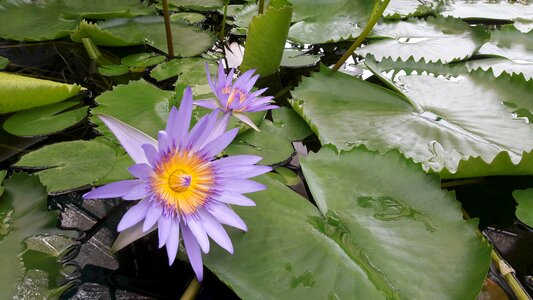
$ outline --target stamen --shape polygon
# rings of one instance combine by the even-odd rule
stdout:
[[[182,192],[186,191],[189,187],[190,186],[192,177],[188,174],[183,171],[183,170],[180,169],[175,171],[169,176],[168,182],[171,189],[177,192]]]

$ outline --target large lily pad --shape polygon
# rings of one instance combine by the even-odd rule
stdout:
[[[169,4],[180,8],[184,8],[189,9],[203,11],[215,11],[220,8],[225,4],[222,0],[169,0]]]
[[[49,145],[25,155],[13,166],[22,168],[45,169],[36,173],[39,177],[41,181],[47,188],[49,193],[56,193],[63,192],[86,186],[105,176],[111,169],[115,160],[116,155],[114,150],[106,145],[95,141],[70,141]]]
[[[468,62],[467,66],[471,69],[475,70],[480,68],[486,71],[490,68],[495,76],[499,76],[502,72],[513,74],[523,74],[526,79],[533,79],[533,32],[527,33],[523,33],[515,29],[511,26],[507,26],[498,31],[494,31],[491,35],[491,39],[479,49],[478,54],[490,57],[490,58],[476,60]]]
[[[254,17],[251,23],[246,40],[246,50],[244,54],[243,61],[240,67],[241,71],[256,69],[258,74],[265,76],[275,73],[278,69],[282,58],[285,44],[291,21],[293,8],[291,3],[285,0],[272,0],[267,11],[263,14]]]
[[[111,1],[107,0],[93,0],[89,1],[71,0],[61,0],[60,2],[62,12],[66,15],[72,18],[105,19],[116,18],[127,18],[144,15],[155,14],[155,7],[149,5],[148,1],[130,0],[115,0]]]
[[[465,59],[473,55],[474,53],[490,35],[480,27],[471,27],[467,23],[451,18],[436,18],[430,17],[426,20],[412,19],[405,21],[399,21],[380,24],[375,26],[373,30],[372,37],[380,39],[371,42],[370,44],[356,50],[356,54],[364,56],[371,54],[379,61],[384,58],[389,57],[395,59],[400,58],[406,61],[410,56],[417,60],[424,59],[429,62],[440,61],[444,63]]]
[[[302,166],[319,210],[308,201],[273,179],[266,178],[259,180],[269,186],[265,191],[249,195],[257,203],[257,207],[234,207],[248,225],[249,231],[245,233],[230,231],[236,253],[229,255],[216,247],[205,257],[206,265],[243,299],[278,299],[282,298],[313,299],[436,299],[445,295],[451,299],[474,299],[481,288],[490,261],[490,247],[476,235],[474,222],[464,221],[458,204],[451,193],[441,190],[439,178],[421,173],[419,168],[396,153],[390,153],[384,156],[362,150],[338,154],[329,147],[302,160]]]
[[[128,46],[144,44],[150,45],[164,52],[167,51],[165,27],[163,18],[158,16],[146,16],[128,19],[117,19],[101,22],[97,24],[90,24],[84,21],[81,22],[79,27],[70,37],[75,41],[80,42],[83,37],[90,37],[96,45],[107,46]],[[184,57],[193,56],[200,54],[212,46],[215,40],[215,36],[211,32],[202,30],[196,27],[188,25],[178,21],[173,21],[171,25],[175,55]]]
[[[62,101],[75,95],[81,90],[81,87],[75,84],[73,85],[56,82],[8,73],[0,72],[0,114],[22,110],[45,105]]]
[[[421,162],[425,171],[439,172],[446,177],[467,177],[493,175],[532,174],[533,166],[532,156],[533,142],[529,137],[533,135],[533,128],[518,115],[516,110],[520,108],[531,109],[533,85],[517,78],[494,78],[482,73],[477,73],[455,77],[437,77],[426,75],[412,75],[399,77],[394,84],[403,95],[344,74],[324,68],[319,73],[315,73],[309,78],[305,78],[292,94],[294,98],[293,106],[298,113],[304,117],[323,144],[332,143],[340,149],[347,150],[359,145],[365,145],[370,149],[385,152],[391,149],[397,149],[416,162]]]
[[[58,287],[55,276],[59,274],[61,267],[56,259],[64,254],[66,249],[73,245],[73,240],[58,235],[73,236],[72,232],[60,230],[56,228],[58,213],[47,210],[47,194],[45,189],[36,177],[23,173],[17,173],[5,181],[6,192],[0,199],[0,249],[1,253],[0,262],[2,269],[0,273],[0,298],[7,299],[27,297],[31,294],[36,299],[48,299],[50,288]],[[40,260],[39,270],[33,269],[27,270],[22,258]],[[51,279],[43,288],[35,285],[39,283],[27,280],[35,277],[37,271],[41,273],[39,277],[47,282]],[[19,297],[13,297],[16,293]]]
[[[399,19],[417,16],[415,17],[425,16],[436,11],[440,7],[440,3],[438,1],[428,0],[430,1],[407,0],[391,0],[384,12],[383,16],[388,19]]]
[[[470,20],[480,21],[481,20],[488,20],[511,21],[520,18],[531,19],[533,14],[533,6],[522,2],[496,1],[478,1],[480,0],[473,1],[457,0],[447,2],[440,13],[441,15]]]
[[[516,215],[519,220],[524,223],[533,228],[533,189],[527,189],[525,190],[517,190],[513,192],[513,196],[518,204],[516,208]]]
[[[82,121],[87,115],[88,107],[86,106],[73,109],[73,107],[81,105],[78,101],[65,101],[64,102],[56,103],[19,112],[12,115],[7,118],[3,126],[6,131],[14,135],[21,136],[31,136],[52,134],[63,130],[72,126]]]
[[[56,2],[40,5],[36,2],[22,1],[5,1],[0,4],[0,20],[2,20],[2,26],[0,26],[0,37],[6,39],[21,41],[37,41],[57,39],[68,35],[76,26],[78,22],[74,20],[69,20],[64,17],[60,8],[54,3]]]
[[[322,16],[310,19],[300,21],[291,26],[288,37],[291,41],[303,44],[320,44],[355,39],[363,30],[359,25],[358,20],[352,16],[347,16],[339,15],[337,16]]]
[[[110,115],[150,135],[155,138],[158,131],[165,127],[174,93],[173,92],[161,90],[143,80],[132,81],[126,85],[117,85],[112,91],[108,91],[98,96],[95,100],[99,105],[91,111],[95,114],[101,113]],[[99,125],[98,130],[108,136],[113,136],[97,117],[92,117],[92,121]]]

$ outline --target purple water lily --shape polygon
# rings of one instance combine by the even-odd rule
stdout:
[[[255,165],[262,157],[247,155],[238,155],[216,159],[216,155],[226,148],[235,137],[238,129],[226,130],[229,114],[219,118],[217,110],[205,116],[189,131],[193,104],[191,88],[186,88],[179,110],[172,108],[165,131],[159,131],[157,141],[138,130],[109,116],[103,115],[98,116],[114,134],[127,152],[136,163],[127,170],[138,179],[120,181],[97,188],[84,195],[83,199],[108,198],[121,197],[125,200],[142,200],[127,211],[118,225],[119,236],[113,248],[117,250],[158,228],[159,247],[166,246],[170,265],[174,262],[180,241],[180,232],[189,259],[198,279],[202,281],[203,271],[201,252],[208,253],[210,246],[209,237],[228,252],[233,253],[233,245],[221,223],[246,231],[247,227],[244,222],[228,205],[254,206],[255,203],[242,194],[264,190],[264,185],[247,179],[270,171],[271,167]]]
[[[219,109],[225,113],[229,113],[256,130],[258,130],[257,126],[243,113],[248,112],[255,112],[279,108],[278,106],[272,104],[273,100],[273,96],[259,97],[268,89],[266,88],[251,92],[254,85],[259,77],[259,75],[253,75],[256,70],[248,70],[240,76],[233,83],[233,78],[235,70],[232,68],[228,75],[225,74],[223,64],[219,63],[218,74],[213,80],[211,77],[208,64],[206,64],[206,71],[209,84],[217,99],[215,100],[210,99],[197,101],[194,104],[212,109]]]

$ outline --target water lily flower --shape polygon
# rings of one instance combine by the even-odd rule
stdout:
[[[262,157],[247,155],[239,155],[221,158],[215,158],[236,136],[238,129],[225,130],[230,116],[218,117],[219,111],[214,111],[200,119],[189,133],[193,102],[191,89],[187,86],[179,110],[172,108],[165,130],[159,132],[157,141],[140,131],[112,117],[105,115],[98,116],[114,134],[135,163],[127,170],[138,179],[114,182],[95,189],[84,195],[83,199],[111,198],[120,197],[125,200],[141,200],[126,212],[118,225],[119,236],[113,248],[117,250],[158,228],[159,247],[166,246],[170,266],[175,260],[181,236],[189,259],[198,279],[202,281],[203,269],[201,251],[208,254],[210,247],[209,237],[228,252],[233,254],[233,245],[222,224],[228,225],[246,231],[247,226],[228,204],[254,207],[255,203],[242,194],[264,190],[264,185],[247,179],[270,171],[271,167],[255,165]]]
[[[255,124],[243,113],[248,112],[255,112],[279,108],[278,106],[272,104],[274,97],[270,96],[260,97],[268,89],[265,88],[252,92],[253,87],[260,75],[254,75],[255,69],[246,71],[233,82],[233,79],[235,70],[232,68],[228,75],[225,74],[223,64],[219,63],[218,75],[212,80],[209,70],[209,66],[206,62],[206,71],[208,82],[217,99],[217,100],[208,99],[206,100],[195,101],[196,105],[212,109],[219,109],[225,113],[229,113],[256,130],[259,130]]]

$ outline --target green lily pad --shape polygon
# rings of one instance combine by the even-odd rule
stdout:
[[[215,11],[220,8],[225,4],[222,0],[170,0],[169,3],[170,4],[176,7],[194,10],[201,11]]]
[[[316,55],[306,54],[306,52],[302,50],[292,49],[286,49],[283,53],[282,59],[280,65],[284,67],[308,67],[316,65],[320,60],[320,55]]]
[[[129,19],[115,19],[94,24],[90,24],[82,20],[77,30],[71,34],[71,39],[80,43],[82,38],[90,37],[96,45],[103,46],[129,46],[145,44],[152,46],[161,51],[166,52],[167,50],[165,27],[163,18],[158,16],[145,16]],[[183,57],[194,56],[200,54],[211,47],[215,41],[215,37],[211,32],[202,30],[196,27],[187,25],[182,22],[175,21],[171,23],[171,28],[175,55]]]
[[[66,15],[72,18],[101,19],[124,18],[129,18],[144,15],[155,14],[155,7],[150,5],[147,1],[129,0],[115,0],[111,1],[107,0],[93,0],[89,1],[71,0],[61,0],[60,4],[62,8],[61,11]]]
[[[292,25],[289,32],[288,37],[291,41],[303,44],[321,44],[355,39],[363,30],[360,26],[356,17],[350,16],[341,15],[337,16],[323,16],[300,21]]]
[[[28,109],[62,101],[76,95],[82,88],[76,84],[72,85],[56,82],[18,75],[8,73],[0,72],[0,114]]]
[[[5,57],[1,56],[0,57],[0,70],[4,69],[9,63],[9,59]]]
[[[74,236],[74,232],[59,230],[56,226],[58,215],[57,211],[47,211],[47,195],[45,187],[40,183],[38,178],[24,173],[15,173],[5,183],[5,192],[0,199],[0,244],[2,272],[0,272],[0,299],[13,299],[15,295],[25,297],[34,296],[38,299],[49,299],[51,290],[58,287],[55,276],[60,276],[61,265],[57,261],[75,242],[69,237]],[[38,289],[30,288],[39,283],[29,281],[30,278],[36,278],[34,272],[40,272],[38,278],[47,282]],[[39,260],[38,270],[30,268],[24,262],[30,260]]]
[[[210,60],[202,58],[192,57],[194,58],[180,58],[171,60],[158,65],[151,71],[150,76],[158,81],[166,80],[172,77],[179,76],[192,71],[197,72],[203,72],[205,78],[206,78],[205,69],[205,64],[209,62],[210,68],[214,71],[218,67]],[[205,83],[207,83],[207,79],[205,79]]]
[[[379,24],[374,27],[372,35],[373,38],[380,38],[363,47],[356,50],[357,55],[365,56],[370,53],[379,61],[384,58],[389,57],[393,59],[401,58],[402,60],[406,60],[411,57],[418,61],[423,58],[429,62],[435,62],[439,61],[446,63],[465,59],[473,55],[490,35],[480,27],[471,27],[467,23],[451,18],[439,18],[428,17],[427,20],[413,19],[406,21],[402,21]]]
[[[170,91],[161,90],[142,79],[138,81],[132,81],[125,85],[116,85],[113,90],[105,92],[98,96],[95,100],[99,105],[92,110],[93,114],[105,114],[110,115],[138,129],[155,138],[157,137],[157,132],[165,127],[174,93]],[[97,129],[105,135],[112,138],[113,136],[97,117],[90,118],[95,124],[99,125]]]
[[[26,136],[49,135],[61,131],[81,122],[87,116],[88,108],[87,106],[71,109],[80,105],[80,102],[74,101],[65,101],[22,111],[9,116],[6,120],[3,126],[8,133],[19,136]]]
[[[257,69],[256,73],[265,76],[272,74],[278,71],[282,57],[291,21],[293,8],[291,3],[285,0],[271,0],[269,6],[264,14],[253,17],[246,40],[246,50],[240,68],[242,72],[252,69]]]
[[[293,109],[285,107],[280,108],[271,111],[273,121],[267,120],[263,120],[259,127],[262,131],[266,131],[274,134],[280,137],[284,137],[290,141],[299,141],[313,134],[312,130],[309,127],[305,122]]]
[[[135,54],[132,54],[122,58],[121,60],[121,64],[130,68],[140,68],[144,69],[151,66],[159,64],[165,61],[165,56],[159,55],[152,53],[139,53]]]
[[[107,66],[98,67],[98,73],[104,76],[118,76],[123,75],[129,73],[129,69],[127,66],[121,65],[105,65]]]
[[[58,193],[68,191],[89,185],[105,175],[110,171],[116,156],[114,150],[106,145],[95,141],[70,141],[49,145],[25,155],[13,166],[26,169],[45,169],[35,173],[47,188],[49,193]]]
[[[435,1],[431,0],[427,1],[409,0],[391,0],[388,5],[383,14],[384,17],[388,19],[401,19],[411,17],[420,17],[428,15],[437,11],[441,6],[440,2]]]
[[[529,19],[530,21],[533,13],[533,6],[522,2],[494,1],[486,2],[488,1],[471,1],[457,0],[459,1],[446,2],[441,11],[440,14],[447,17],[449,16],[462,19],[476,21],[492,20],[507,21],[511,21],[520,18]]]
[[[229,230],[235,251],[232,256],[215,246],[205,258],[205,264],[243,299],[435,299],[445,295],[453,299],[474,299],[480,290],[490,262],[490,248],[475,232],[475,222],[464,221],[459,205],[451,193],[441,190],[439,178],[421,173],[419,168],[396,153],[391,153],[384,156],[362,150],[339,154],[328,148],[303,160],[302,166],[314,197],[320,209],[282,184],[265,176],[258,180],[269,187],[264,191],[247,195],[256,202],[257,207],[233,207],[248,225],[248,232]]]
[[[493,175],[532,174],[533,142],[529,137],[533,135],[533,128],[516,113],[517,108],[531,109],[532,83],[516,78],[496,78],[480,72],[454,77],[435,77],[427,75],[411,75],[399,77],[394,83],[401,94],[323,67],[320,73],[313,73],[310,78],[305,78],[293,92],[293,107],[306,120],[323,144],[331,143],[344,151],[363,144],[370,149],[382,152],[397,149],[416,162],[420,162],[425,171],[438,172],[444,177],[471,177]],[[328,99],[327,104],[322,99]]]
[[[65,19],[61,10],[53,1],[40,5],[35,2],[21,1],[5,1],[0,4],[0,18],[2,21],[2,26],[0,26],[0,38],[19,41],[34,41],[53,40],[67,36],[70,32],[76,28],[78,21]]]
[[[176,13],[171,15],[170,18],[172,21],[176,21],[183,20],[190,24],[195,24],[200,23],[206,20],[206,16],[202,14],[198,13],[188,12],[179,12],[181,13]]]
[[[519,220],[529,226],[533,228],[533,189],[527,189],[525,190],[517,190],[513,192],[513,196],[518,204],[516,208],[516,215]]]
[[[494,31],[491,35],[491,39],[478,50],[478,55],[489,56],[490,58],[475,60],[467,62],[467,67],[472,70],[482,69],[485,70],[491,69],[495,76],[498,76],[504,72],[511,74],[523,74],[526,79],[533,79],[533,32],[527,33],[522,33],[511,26],[507,26],[498,31]]]
[[[289,140],[267,131],[261,130],[263,131],[258,132],[254,130],[249,130],[236,137],[234,141],[226,148],[224,152],[229,155],[239,155],[243,154],[250,155],[257,155],[263,158],[258,164],[267,165],[274,165],[285,161],[291,157],[294,152],[294,148]]]

